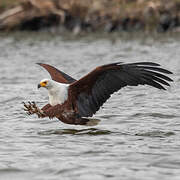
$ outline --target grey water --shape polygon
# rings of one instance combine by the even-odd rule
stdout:
[[[71,179],[76,180],[92,179],[101,180],[107,179],[118,180],[153,180],[157,179],[170,180],[180,180],[180,174],[180,64],[180,38],[179,34],[157,34],[149,36],[142,34],[127,34],[101,35],[84,35],[79,37],[75,37],[68,34],[60,35],[56,35],[45,32],[38,33],[22,32],[10,34],[1,34],[0,37],[0,179],[5,180],[13,179],[16,180],[55,180],[62,179],[67,180]],[[45,89],[37,90],[37,85],[41,79],[50,77],[46,71],[35,63],[40,62],[50,64],[72,76],[77,79],[81,77],[99,65],[118,61],[123,62],[127,62],[150,61],[158,63],[175,74],[169,76],[175,81],[165,91],[156,89],[148,86],[128,87],[122,89],[113,95],[96,114],[94,117],[101,120],[100,124],[94,127],[90,127],[67,125],[55,119],[51,120],[47,118],[43,119],[38,119],[35,115],[29,116],[24,112],[22,102],[35,101],[40,108],[48,102],[47,93]]]

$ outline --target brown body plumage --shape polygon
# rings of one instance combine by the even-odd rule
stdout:
[[[53,86],[53,92],[61,88],[61,86],[66,87],[61,90],[63,97],[62,99],[60,95],[56,97],[64,100],[60,101],[54,105],[50,104],[45,105],[41,110],[34,105],[34,107],[31,105],[26,105],[26,110],[31,114],[37,113],[39,117],[47,117],[52,118],[56,117],[63,122],[68,124],[83,125],[92,125],[96,124],[96,120],[94,123],[90,123],[94,120],[89,120],[88,117],[92,117],[99,109],[103,104],[110,96],[112,94],[117,91],[123,87],[127,86],[148,85],[152,86],[156,88],[165,90],[164,85],[169,86],[168,82],[173,80],[164,74],[172,74],[171,72],[165,69],[159,67],[159,64],[149,62],[145,62],[126,64],[118,62],[101,66],[98,67],[88,74],[80,79],[76,80],[63,72],[47,64],[37,63],[46,69],[50,73],[52,80],[44,80],[38,87],[46,87],[50,92]],[[66,86],[62,85],[66,83]],[[67,98],[66,95],[66,90],[67,92]]]

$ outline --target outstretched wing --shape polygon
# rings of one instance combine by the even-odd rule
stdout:
[[[75,82],[76,80],[70,76],[61,71],[50,65],[41,63],[36,63],[46,69],[49,73],[51,77],[53,80],[58,82],[63,83],[69,84]]]
[[[165,69],[160,68],[158,64],[150,62],[141,62],[137,63],[125,64],[120,62],[116,63],[105,65],[98,67],[94,70],[79,80],[71,84],[69,88],[69,97],[68,101],[71,102],[74,109],[79,116],[84,117],[88,117],[93,115],[103,104],[110,96],[113,93],[126,86],[136,86],[140,84],[143,85],[148,85],[152,86],[156,88],[166,90],[162,85],[170,86],[168,81],[174,81],[164,74],[171,74],[173,73]]]

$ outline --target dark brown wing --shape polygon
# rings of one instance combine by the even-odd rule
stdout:
[[[46,69],[49,73],[51,77],[53,80],[61,83],[65,83],[69,84],[76,81],[75,79],[61,71],[50,65],[41,63],[36,63]]]
[[[69,102],[72,102],[73,107],[79,116],[83,117],[87,117],[92,116],[109,97],[113,93],[126,86],[136,86],[140,84],[143,85],[149,85],[159,89],[165,89],[162,85],[170,86],[167,81],[173,81],[169,77],[163,74],[172,74],[170,71],[157,67],[161,65],[155,63],[147,62],[140,62],[138,63],[133,63],[129,64],[117,63],[110,64],[98,67],[94,70],[79,80],[71,84],[69,88]]]

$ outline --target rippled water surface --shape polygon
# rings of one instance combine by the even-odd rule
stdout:
[[[180,73],[180,39],[179,35],[156,35],[149,37],[145,35],[112,35],[112,38],[93,36],[86,36],[77,38],[66,35],[50,35],[47,33],[15,33],[17,34],[0,35],[0,139],[0,179],[35,180],[50,180],[63,179],[84,180],[91,179],[102,180],[106,179],[141,180],[167,179],[176,180],[180,179]],[[35,100],[39,106],[43,106],[47,101],[47,93],[45,89],[37,90],[37,85],[41,79],[49,77],[49,73],[34,63],[41,62],[52,64],[75,78],[79,78],[97,66],[103,64],[118,61],[128,62],[147,61],[151,61],[159,63],[164,67],[174,72],[172,76],[175,81],[167,91],[158,90],[147,86],[129,87],[122,89],[111,97],[95,117],[101,120],[100,124],[92,128],[80,126],[67,125],[62,123],[57,120],[39,119],[35,116],[27,116],[23,111],[22,101]]]

